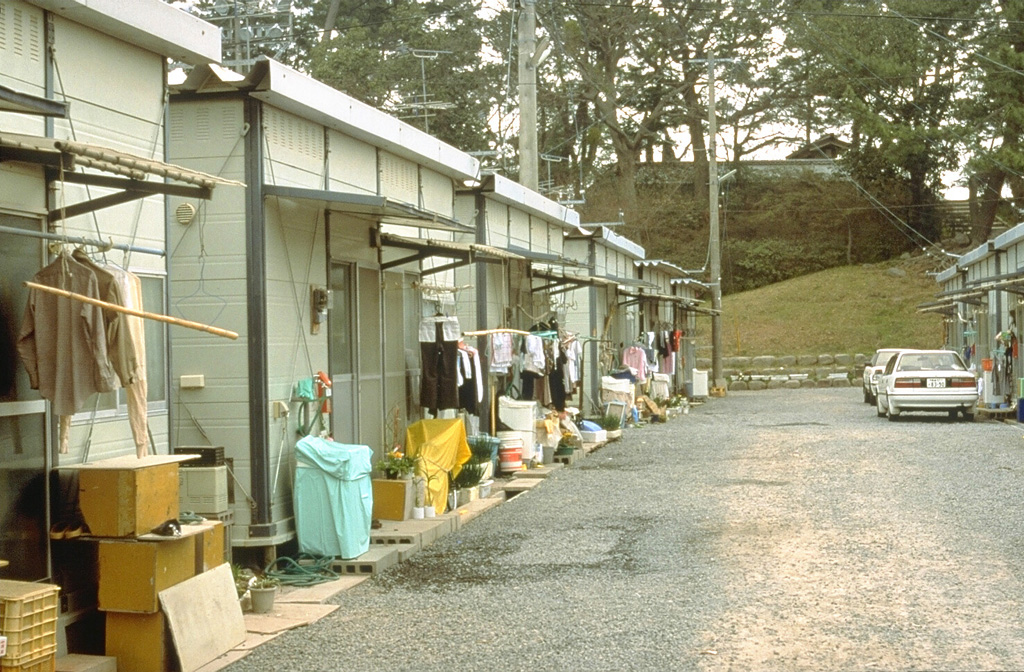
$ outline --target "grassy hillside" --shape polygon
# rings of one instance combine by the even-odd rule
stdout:
[[[934,300],[940,286],[925,272],[936,268],[931,260],[912,259],[878,264],[834,268],[723,298],[723,355],[759,355],[853,353],[870,353],[880,347],[940,347],[943,343],[942,315],[917,313],[916,305]],[[711,319],[703,316],[698,319],[699,345],[710,345]],[[702,348],[698,356],[708,356],[709,350]]]

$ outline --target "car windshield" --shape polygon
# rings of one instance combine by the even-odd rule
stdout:
[[[904,355],[898,365],[898,371],[920,371],[943,370],[961,371],[966,369],[955,353],[915,353]]]

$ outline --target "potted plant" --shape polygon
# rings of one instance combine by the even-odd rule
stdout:
[[[451,478],[450,483],[451,491],[455,493],[455,501],[456,507],[461,506],[477,498],[478,494],[478,489],[475,493],[474,490],[480,483],[484,470],[485,465],[471,460],[463,465],[457,476]]]
[[[412,519],[420,519],[424,518],[425,514],[426,486],[426,481],[425,477],[417,475],[413,479],[414,504],[412,514]]]
[[[391,451],[385,454],[375,465],[378,470],[384,474],[386,479],[395,480],[410,477],[415,467],[415,459],[404,454],[402,450],[396,447]]]
[[[614,440],[620,437],[622,432],[620,418],[611,414],[600,417],[598,423],[602,429],[606,431],[607,440]]]
[[[270,613],[273,609],[276,594],[280,585],[280,581],[276,578],[265,574],[264,575],[253,577],[249,582],[249,590],[251,598],[251,604],[252,612],[257,614],[266,613]]]

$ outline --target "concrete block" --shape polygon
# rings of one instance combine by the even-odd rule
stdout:
[[[751,357],[737,356],[723,359],[723,366],[741,370],[750,368],[751,364]]]
[[[804,367],[808,367],[816,365],[818,362],[818,357],[813,355],[801,355],[797,357],[797,362],[799,366]]]
[[[829,354],[822,354],[818,356],[818,364],[822,365],[827,366],[831,365],[835,363],[835,359],[833,355]]]
[[[57,658],[54,668],[55,672],[117,672],[117,659],[112,656],[98,656],[78,654],[68,654],[68,655]]]
[[[504,485],[503,490],[507,499],[511,495],[518,494],[532,489],[544,481],[542,479],[515,479]]]
[[[776,366],[781,367],[792,367],[796,366],[797,362],[796,356],[788,355],[790,356],[781,356],[776,358]]]
[[[343,576],[352,575],[364,575],[375,574],[385,571],[399,562],[399,554],[397,549],[391,546],[375,545],[371,544],[369,550],[357,558],[351,559],[335,559],[332,563],[332,569]]]
[[[576,461],[575,450],[572,454],[566,455],[554,455],[554,463],[567,466],[571,465]],[[515,479],[518,480],[524,480],[522,479]]]
[[[563,465],[559,463],[553,463],[555,464],[546,465],[542,467],[528,469],[516,472],[513,474],[513,478],[546,478],[553,472],[563,468]]]
[[[741,391],[749,389],[748,383],[741,380],[732,381],[729,385],[729,390],[734,390]]]
[[[749,384],[749,390],[753,391],[757,391],[766,389],[767,385],[766,381],[756,380],[752,380]]]
[[[800,389],[801,385],[801,380],[789,380],[784,382],[783,386],[787,389]]]
[[[853,365],[854,361],[852,356],[848,354],[835,354],[835,365],[842,367],[849,367]]]
[[[752,359],[752,367],[757,370],[762,370],[774,368],[776,359],[775,356],[757,356]]]

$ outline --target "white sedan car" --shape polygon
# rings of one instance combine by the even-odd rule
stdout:
[[[891,357],[901,350],[894,348],[880,348],[874,353],[871,359],[865,366],[862,378],[862,383],[864,399],[864,403],[872,404],[876,403],[878,373],[881,373]]]
[[[952,419],[962,412],[964,420],[973,420],[978,397],[977,377],[974,372],[968,370],[958,353],[946,350],[908,350],[899,352],[889,360],[879,380],[876,401],[877,414],[895,420],[902,412],[925,411],[946,411]]]

